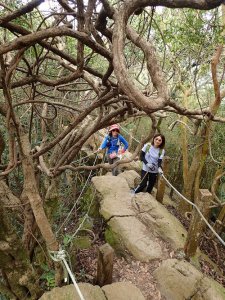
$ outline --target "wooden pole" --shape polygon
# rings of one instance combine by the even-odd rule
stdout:
[[[158,181],[156,197],[157,201],[159,201],[161,204],[163,201],[163,199],[165,191],[166,184],[164,179],[160,176]],[[166,156],[165,156],[163,160],[163,170],[165,177],[169,172],[169,165],[170,157]]]
[[[97,274],[97,278],[96,283],[101,287],[107,284],[111,284],[112,283],[113,263],[114,255],[114,251],[112,247],[107,243],[99,247],[98,251],[98,255]]]
[[[206,225],[199,214],[196,210],[197,209],[193,208],[192,213],[192,217],[190,225],[188,232],[186,243],[184,249],[187,258],[193,257],[196,253],[197,247],[198,247],[199,239]],[[199,191],[199,195],[198,202],[197,204],[201,212],[207,220],[209,219],[210,205],[210,204],[212,200],[212,194],[206,189],[200,189]]]

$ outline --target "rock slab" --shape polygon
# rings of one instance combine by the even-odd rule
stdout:
[[[156,269],[153,274],[157,281],[159,289],[162,295],[168,300],[225,300],[225,289],[219,284],[215,281],[205,276],[189,263],[185,260],[180,261],[176,259],[169,259],[162,262],[161,266]]]
[[[139,193],[141,194],[136,194],[134,199],[137,205],[139,213],[139,218],[144,224],[158,235],[165,241],[169,243],[174,250],[184,247],[185,239],[186,241],[187,232],[186,230],[176,217],[175,217],[160,203],[156,200],[153,196],[146,193]]]
[[[142,294],[139,289],[132,284],[127,282],[118,282],[102,287],[102,289],[98,286],[94,286],[90,284],[86,283],[79,283],[79,287],[85,300],[146,300]],[[42,297],[38,300],[81,300],[77,293],[73,284],[59,288],[55,288],[48,292],[42,295]]]

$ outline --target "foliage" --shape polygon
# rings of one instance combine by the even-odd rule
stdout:
[[[44,272],[43,273],[40,279],[42,279],[44,282],[48,290],[52,289],[54,286],[55,288],[55,272],[54,270],[49,268],[50,267],[44,264],[42,264],[41,267]]]

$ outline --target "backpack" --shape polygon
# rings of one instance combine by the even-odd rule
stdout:
[[[147,145],[145,153],[146,153],[150,150],[151,144],[149,143],[147,143]],[[160,148],[159,151],[158,158],[159,156],[159,159],[162,154],[163,149]]]
[[[112,145],[111,144],[112,137],[108,135],[107,143],[106,147],[108,148]],[[117,145],[120,146],[121,142],[120,143],[119,134],[118,137]]]

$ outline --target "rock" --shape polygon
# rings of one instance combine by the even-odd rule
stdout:
[[[140,211],[139,217],[144,224],[156,233],[165,241],[169,242],[173,249],[178,249],[184,247],[185,239],[187,234],[186,230],[176,217],[175,217],[160,203],[152,196],[146,193],[139,193],[141,194],[136,194],[134,199],[139,207],[139,213]]]
[[[120,166],[122,169],[129,170],[134,170],[138,173],[142,172],[141,171],[142,166],[142,162],[139,160],[135,161],[132,161],[128,163],[121,164]],[[123,156],[123,159],[131,159],[131,158],[133,154],[127,151],[126,151]]]
[[[159,258],[163,257],[162,251],[160,246],[155,239],[154,235],[152,235],[150,230],[135,217],[115,217],[111,219],[108,223],[110,229],[119,239],[119,243],[124,245],[133,256],[140,261],[145,262]]]
[[[75,289],[74,285],[68,285],[60,288],[58,287],[51,290],[51,291],[44,294],[42,296],[39,300],[80,300],[80,298]],[[85,299],[86,300],[106,300],[104,293],[99,286],[92,286],[91,284],[85,283],[81,283],[80,282],[79,287]]]
[[[168,300],[183,300],[187,299],[198,300],[225,300],[225,289],[215,281],[206,277],[200,272],[196,268],[186,261],[181,261],[174,259],[169,259],[162,262],[161,266],[156,269],[153,274],[157,281],[159,289],[162,295]]]
[[[114,284],[104,286],[102,289],[104,292],[107,299],[108,300],[145,300],[144,296],[142,294],[139,289],[132,284],[127,282],[119,282],[115,283],[112,283]]]
[[[135,195],[131,194],[127,181],[131,184],[137,176],[137,173],[133,171],[127,171],[118,176],[108,176],[94,177],[92,181],[100,196],[100,213],[108,222],[109,229],[106,233],[106,240],[117,250],[126,247],[129,252],[137,259],[143,261],[147,261],[162,257],[162,252],[161,247],[156,239],[160,236],[164,241],[169,242],[174,249],[178,249],[184,246],[186,231],[182,225],[173,215],[168,212],[166,208],[150,195],[146,193],[142,193]]]
[[[133,189],[137,187],[140,183],[141,181],[140,176],[136,171],[132,170],[128,171],[125,171],[117,176],[120,177],[125,178],[125,179],[127,182],[130,188]]]
[[[130,283],[123,282],[113,283],[113,284],[102,287],[102,289],[98,286],[94,286],[90,284],[86,283],[79,283],[79,287],[85,299],[86,300],[145,300],[145,299],[139,289]],[[59,288],[55,288],[48,292],[42,295],[42,297],[38,300],[81,300],[77,293],[73,284]]]
[[[96,189],[100,194],[100,214],[107,220],[114,216],[133,215],[137,213],[132,209],[131,200],[130,202],[131,197],[130,190],[126,180],[123,178],[116,176],[109,176],[105,175],[107,176],[93,177],[92,181]]]

